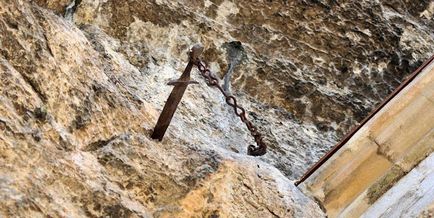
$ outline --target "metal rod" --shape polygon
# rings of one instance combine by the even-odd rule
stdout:
[[[180,78],[176,81],[171,82],[174,86],[172,91],[166,102],[162,112],[158,120],[153,132],[151,136],[152,139],[157,139],[160,141],[162,140],[167,129],[179,104],[186,89],[188,85],[194,83],[193,81],[190,81],[190,75],[192,68],[203,50],[203,47],[199,45],[194,45],[189,54],[189,60],[188,64]]]
[[[415,71],[398,87],[375,109],[357,126],[352,129],[349,133],[345,135],[345,137],[328,152],[318,161],[314,165],[310,167],[307,171],[299,180],[294,183],[297,186],[308,178],[328,160],[342,147],[349,141],[354,134],[374,116],[402,90],[412,81],[430,64],[434,61],[434,56],[433,56],[425,62]]]

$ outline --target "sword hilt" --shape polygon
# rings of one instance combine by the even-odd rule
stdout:
[[[193,46],[189,52],[190,61],[194,61],[194,62],[198,60],[204,49],[203,45],[197,44]]]

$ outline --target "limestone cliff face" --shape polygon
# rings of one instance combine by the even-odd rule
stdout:
[[[76,12],[67,16],[83,31],[92,36],[90,29],[99,29],[117,41],[116,51],[124,55],[141,73],[160,80],[164,73],[163,66],[172,66],[179,70],[183,68],[181,60],[186,60],[185,50],[194,43],[200,42],[206,47],[205,60],[209,62],[213,70],[223,76],[226,72],[230,63],[227,44],[232,41],[240,41],[244,49],[242,61],[236,66],[232,81],[234,94],[243,97],[244,105],[248,104],[251,115],[262,128],[272,149],[266,159],[290,178],[296,178],[354,125],[362,119],[410,73],[434,52],[433,24],[434,2],[427,0],[417,1],[393,1],[355,0],[342,2],[330,0],[297,0],[285,1],[243,0],[231,1],[227,0],[183,1],[161,0],[146,1],[76,0]],[[67,0],[37,0],[37,4],[51,9],[59,15],[65,15]],[[161,80],[146,91],[160,93]],[[160,101],[166,95],[160,95],[156,101]]]
[[[150,140],[149,136],[162,104],[171,88],[163,85],[167,79],[177,76],[185,63],[166,63],[162,60],[158,63],[145,65],[150,69],[133,66],[134,60],[120,52],[126,49],[125,44],[111,37],[98,27],[90,25],[78,27],[73,23],[34,3],[26,1],[0,1],[0,217],[206,217],[320,217],[324,214],[313,201],[305,196],[280,172],[270,165],[245,155],[247,134],[240,123],[232,124],[231,114],[216,91],[203,85],[193,87],[189,90],[165,140],[161,143]],[[224,149],[229,145],[241,150],[240,154]],[[150,58],[146,54],[137,57]],[[136,37],[141,39],[140,31]]]
[[[333,1],[194,1],[34,0],[4,0],[0,4],[0,215],[25,217],[46,216],[185,217],[320,217],[324,215],[317,205],[298,191],[289,180],[298,176],[346,131],[359,120],[412,70],[434,51],[431,27],[434,5],[426,1],[400,1],[389,3],[374,1],[348,1],[344,4]],[[269,153],[260,159],[245,156],[246,146],[253,141],[243,125],[226,105],[217,91],[205,85],[196,72],[193,76],[202,84],[190,86],[163,141],[157,142],[150,140],[149,136],[171,87],[164,85],[171,79],[178,77],[187,62],[186,50],[198,41],[206,47],[204,58],[215,72],[223,76],[231,60],[228,47],[232,41],[241,41],[244,52],[232,78],[234,94],[240,97],[240,103],[250,111],[249,116],[265,135],[269,145]]]

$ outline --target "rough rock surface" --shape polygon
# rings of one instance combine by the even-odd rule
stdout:
[[[223,76],[228,69],[229,62],[226,45],[233,41],[240,41],[244,47],[245,58],[234,70],[232,92],[243,99],[255,121],[266,135],[271,148],[265,159],[279,169],[288,177],[294,179],[316,160],[353,126],[359,122],[413,70],[434,53],[433,21],[434,3],[428,0],[414,1],[393,1],[355,0],[342,2],[331,0],[258,0],[252,1],[206,0],[202,1],[190,0],[183,1],[161,0],[143,1],[77,0],[72,2],[79,3],[73,15],[68,16],[86,33],[89,26],[98,28],[118,41],[117,52],[121,53],[142,73],[156,79],[158,83],[149,86],[148,92],[161,93],[161,80],[164,66],[172,66],[180,71],[186,59],[185,50],[193,44],[199,42],[206,46],[205,58],[210,64],[213,70]],[[65,15],[66,0],[37,0],[38,4],[51,9],[60,15]],[[152,102],[161,101],[167,95],[158,95],[158,99]],[[197,107],[206,107],[202,103]],[[212,99],[219,95],[213,94]]]
[[[185,117],[194,119],[176,119],[165,140],[161,143],[150,140],[149,135],[159,113],[158,108],[169,92],[171,87],[162,86],[165,80],[178,74],[178,68],[162,64],[152,69],[165,73],[153,74],[146,70],[141,71],[131,64],[121,52],[121,43],[102,32],[97,26],[83,26],[81,30],[72,23],[37,5],[26,1],[0,1],[0,217],[238,217],[322,217],[323,213],[314,201],[306,197],[276,168],[255,158],[223,149],[228,143],[239,144],[239,138],[247,138],[244,132],[237,132],[227,135],[209,124],[229,126],[230,121],[225,117],[230,114],[220,98],[215,97],[217,92],[205,86],[197,86],[188,92],[178,117]],[[209,139],[208,134],[216,135]]]
[[[81,216],[176,216],[317,217],[323,215],[318,206],[299,192],[288,179],[297,177],[355,123],[361,119],[409,73],[434,51],[432,31],[433,4],[428,1],[396,1],[385,3],[367,0],[338,3],[332,0],[266,1],[191,0],[181,1],[161,0],[141,1],[87,0],[6,0],[0,2],[0,169],[0,214],[24,216],[43,215],[58,216],[74,215]],[[260,159],[245,156],[246,145],[252,140],[242,123],[234,116],[217,91],[206,86],[196,72],[193,78],[202,84],[189,87],[164,141],[158,144],[148,138],[171,87],[163,85],[168,81],[179,76],[186,63],[188,47],[198,42],[206,46],[205,58],[216,73],[224,74],[228,65],[225,44],[241,40],[246,56],[234,70],[232,90],[249,111],[249,115],[265,134],[269,143],[269,153]]]

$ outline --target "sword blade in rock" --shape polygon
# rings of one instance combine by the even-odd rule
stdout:
[[[158,120],[153,132],[151,136],[152,139],[157,139],[160,141],[162,140],[167,129],[177,108],[188,85],[191,84],[198,83],[190,80],[190,75],[192,68],[195,64],[201,54],[203,50],[203,47],[199,45],[194,45],[189,54],[189,62],[183,73],[179,79],[174,81],[169,82],[168,85],[173,85],[174,87],[169,97],[166,102],[162,112]]]

